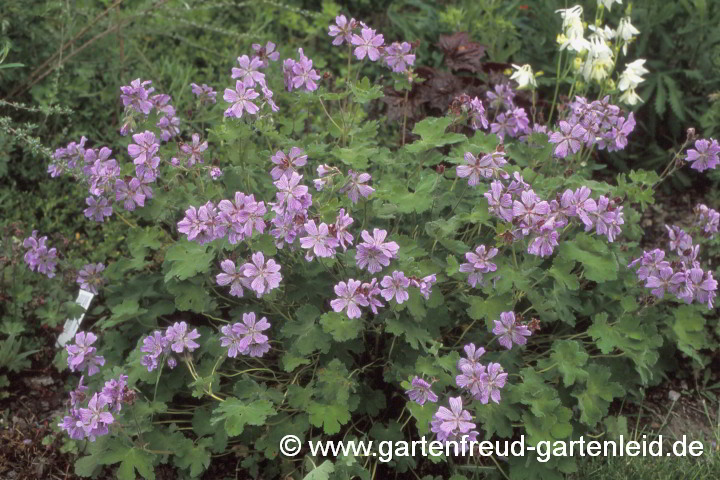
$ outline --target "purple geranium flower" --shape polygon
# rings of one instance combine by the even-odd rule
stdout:
[[[502,366],[498,363],[490,363],[487,367],[486,373],[483,374],[481,378],[483,384],[480,399],[481,403],[486,404],[491,400],[498,405],[501,399],[500,391],[504,386],[506,382],[508,374],[504,372]]]
[[[292,176],[292,173],[296,173],[299,167],[306,165],[308,156],[304,154],[303,150],[297,147],[292,147],[287,155],[282,151],[278,150],[271,158],[272,163],[276,165],[270,172],[273,180],[277,180],[284,176]]]
[[[391,276],[385,276],[380,283],[383,288],[381,292],[382,297],[387,301],[390,301],[394,296],[397,303],[401,304],[409,299],[409,294],[407,290],[410,285],[410,281],[402,271],[394,271]]]
[[[347,283],[342,281],[333,287],[338,298],[331,301],[331,306],[335,312],[340,312],[347,309],[348,318],[358,318],[362,315],[359,306],[368,306],[369,302],[360,289],[361,282],[350,278]]]
[[[201,337],[196,328],[188,332],[188,326],[184,321],[175,323],[170,327],[168,327],[165,336],[170,345],[171,350],[177,353],[181,353],[186,350],[191,352],[198,348],[200,345],[193,340]]]
[[[108,425],[113,423],[114,419],[112,414],[104,409],[109,403],[107,399],[101,394],[95,393],[90,400],[88,404],[88,408],[84,408],[78,409],[83,426],[82,427],[88,436],[95,435],[93,432],[100,427],[101,430]]]
[[[241,55],[237,60],[239,67],[232,68],[232,73],[231,78],[235,79],[239,79],[246,88],[255,86],[256,84],[265,85],[265,74],[258,70],[264,66],[260,58],[254,56],[251,60],[247,55]]]
[[[223,286],[230,285],[230,295],[238,297],[243,297],[244,292],[243,287],[248,288],[249,282],[244,275],[244,265],[237,269],[233,260],[226,259],[221,262],[222,273],[216,275],[216,280],[217,284]]]
[[[407,67],[413,65],[415,60],[415,55],[410,53],[411,49],[410,43],[406,42],[394,42],[385,49],[383,58],[388,67],[394,72],[401,73],[406,71]]]
[[[217,92],[211,87],[206,84],[198,85],[194,83],[190,84],[192,92],[196,96],[201,103],[208,103],[215,104]]]
[[[276,46],[272,41],[268,41],[265,46],[258,44],[252,44],[251,47],[255,52],[257,57],[262,63],[262,68],[267,68],[269,65],[269,61],[278,61],[280,53],[276,50]]]
[[[495,248],[487,249],[486,245],[479,245],[474,252],[467,252],[465,255],[467,263],[460,264],[459,271],[465,273],[469,273],[468,282],[473,289],[478,283],[483,286],[483,274],[496,271],[497,267],[495,263],[488,261],[497,255],[499,249]]]
[[[37,237],[37,231],[33,231],[30,236],[24,239],[23,246],[27,250],[24,256],[24,260],[32,272],[33,270],[52,278],[55,276],[55,269],[57,265],[57,252],[56,248],[48,248],[46,244],[47,236]]]
[[[335,25],[330,24],[328,33],[330,37],[334,37],[332,44],[335,45],[341,45],[345,42],[351,43],[352,37],[352,32],[357,22],[353,17],[348,21],[344,15],[340,15],[335,18]]]
[[[463,347],[465,353],[467,358],[461,358],[457,364],[457,368],[462,371],[462,369],[468,367],[468,366],[473,367],[478,364],[481,356],[485,353],[485,349],[482,347],[477,348],[473,343],[469,343]]]
[[[110,409],[116,412],[121,411],[122,405],[127,389],[127,384],[128,376],[121,374],[117,379],[113,379],[106,381],[100,394],[106,401],[110,405]]]
[[[411,388],[405,392],[411,401],[413,401],[420,405],[424,405],[427,401],[435,403],[438,399],[437,395],[431,390],[431,384],[416,375],[411,382]]]
[[[488,202],[490,212],[491,212],[500,218],[508,222],[512,221],[512,195],[506,191],[505,187],[501,181],[497,180],[492,182],[490,190],[484,194]]]
[[[449,398],[450,409],[443,406],[439,407],[438,411],[434,415],[431,424],[431,431],[436,433],[439,441],[446,441],[449,437],[468,433],[477,426],[472,422],[472,417],[468,411],[463,409],[462,397],[458,396]]]
[[[295,212],[303,209],[303,200],[308,191],[308,187],[300,184],[303,176],[293,171],[290,176],[283,176],[274,183],[278,191],[276,197],[278,201],[272,209],[278,213],[284,213],[286,209]]]
[[[694,149],[689,149],[687,152],[686,160],[691,163],[690,169],[691,168],[701,172],[708,169],[714,169],[720,162],[719,153],[720,155],[720,146],[717,141],[711,138],[712,139],[700,139],[696,140]]]
[[[84,376],[81,375],[78,385],[74,390],[70,392],[70,404],[72,408],[77,408],[85,400],[86,396],[85,392],[88,390],[88,386],[83,385]]]
[[[104,218],[112,215],[112,206],[109,205],[106,197],[95,197],[91,196],[86,198],[86,204],[89,206],[84,211],[85,216],[98,222],[104,222]]]
[[[358,60],[363,60],[366,56],[372,61],[376,61],[381,57],[380,49],[384,43],[384,39],[382,34],[377,34],[376,31],[365,26],[361,31],[361,35],[353,34],[351,38],[351,43],[356,46],[354,53]]]
[[[570,153],[577,153],[583,145],[583,139],[587,132],[585,128],[578,123],[572,125],[564,120],[559,122],[560,132],[554,132],[550,135],[549,142],[552,143],[557,144],[554,151],[554,155],[559,158],[564,158]]]
[[[328,225],[324,223],[317,225],[314,220],[310,220],[303,225],[308,236],[300,238],[300,244],[302,248],[310,250],[306,253],[306,258],[309,262],[314,256],[321,257],[331,257],[335,255],[335,249],[339,244],[338,240],[330,234]]]
[[[300,56],[298,61],[293,63],[291,69],[291,78],[292,88],[296,89],[304,86],[307,91],[313,91],[317,90],[318,86],[316,82],[321,79],[314,68],[312,60],[305,56],[302,48],[299,48],[298,51]]]
[[[237,79],[235,90],[228,88],[225,89],[223,97],[225,101],[232,104],[231,106],[226,109],[224,115],[227,117],[232,117],[241,118],[244,110],[250,115],[258,113],[259,107],[252,102],[252,100],[258,97],[260,94],[241,81]]]
[[[256,292],[258,298],[274,289],[278,287],[283,276],[279,273],[282,268],[272,259],[268,259],[266,263],[262,252],[257,252],[252,255],[251,262],[243,264],[244,274],[248,279],[250,283],[250,288]]]
[[[520,345],[525,345],[527,342],[527,337],[533,334],[527,326],[517,323],[514,312],[510,311],[508,312],[502,312],[500,315],[500,320],[494,320],[495,325],[492,331],[494,334],[498,336],[498,342],[508,350],[512,348],[513,343]]]
[[[360,196],[367,198],[375,191],[375,189],[366,184],[371,180],[371,175],[367,173],[360,173],[349,170],[347,184],[340,189],[340,193],[347,192],[348,197],[354,205],[358,201]]]
[[[105,267],[101,262],[96,264],[87,264],[78,272],[78,276],[76,282],[80,284],[81,288],[94,294],[98,294],[98,288],[104,284],[104,280],[102,273]]]
[[[460,369],[461,374],[456,376],[455,382],[457,386],[466,390],[476,399],[480,399],[483,385],[482,379],[482,375],[485,374],[485,366],[481,364],[477,363],[473,365],[465,365]]]
[[[383,266],[388,266],[391,259],[396,257],[399,247],[396,242],[385,242],[387,231],[375,228],[372,237],[365,229],[360,234],[365,241],[357,245],[356,261],[358,267],[362,269],[366,267],[370,273],[376,273],[382,270]]]
[[[66,350],[68,354],[68,365],[71,371],[84,371],[87,367],[87,375],[91,376],[99,372],[99,366],[104,365],[105,361],[104,357],[95,355],[97,349],[91,345],[97,340],[97,336],[90,332],[78,332],[75,337],[75,344],[66,345]]]

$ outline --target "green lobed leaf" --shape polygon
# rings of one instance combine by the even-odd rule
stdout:
[[[242,433],[246,425],[260,426],[264,424],[268,416],[276,414],[271,401],[259,399],[249,402],[244,402],[236,398],[227,398],[224,402],[220,403],[218,407],[214,410],[211,422],[214,425],[224,420],[225,428],[229,436],[236,436]]]
[[[213,253],[208,251],[208,246],[189,241],[182,239],[169,248],[166,253],[164,262],[165,278],[166,283],[172,279],[181,280],[185,280],[198,274],[209,270],[212,261],[214,257]]]

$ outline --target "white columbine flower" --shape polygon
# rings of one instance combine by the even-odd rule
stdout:
[[[620,21],[617,31],[617,36],[624,41],[623,48],[623,54],[627,54],[627,45],[634,37],[640,33],[630,22],[630,17],[623,17]]]
[[[628,105],[635,105],[643,100],[641,98],[635,91],[635,88],[633,87],[626,90],[619,98],[620,101]]]
[[[617,32],[607,25],[605,25],[602,29],[593,25],[589,25],[588,27],[593,33],[591,34],[597,36],[605,41],[609,41],[616,37]]]
[[[612,5],[615,3],[622,4],[622,0],[598,0],[598,6],[602,5],[610,11],[611,11]]]
[[[583,70],[583,75],[586,81],[592,79],[600,83],[607,77],[614,64],[613,56],[613,52],[604,40],[598,36],[594,35],[590,39],[590,46]]]
[[[558,10],[555,12],[560,13],[563,20],[562,27],[564,31],[565,38],[560,48],[561,51],[568,47],[576,52],[580,52],[588,48],[588,42],[583,38],[584,32],[584,26],[582,20],[582,15],[583,11],[582,7],[577,5],[571,8]]]
[[[624,91],[635,88],[639,84],[645,80],[641,76],[650,72],[643,66],[646,60],[644,59],[639,59],[626,65],[624,72],[619,76],[618,87],[619,91]]]
[[[511,64],[515,71],[509,79],[514,80],[519,84],[518,89],[531,88],[536,88],[537,84],[531,65],[527,64],[522,66]]]

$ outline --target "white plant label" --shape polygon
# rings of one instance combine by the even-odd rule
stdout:
[[[77,318],[67,319],[64,325],[63,331],[59,336],[57,340],[56,346],[60,348],[64,347],[67,342],[74,338],[84,317],[84,312]],[[83,307],[86,312],[91,302],[94,297],[93,293],[80,289],[76,301],[76,303]]]

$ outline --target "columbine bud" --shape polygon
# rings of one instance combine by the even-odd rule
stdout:
[[[584,64],[584,61],[578,56],[576,56],[573,61],[573,68],[575,72],[579,71],[583,68]]]

